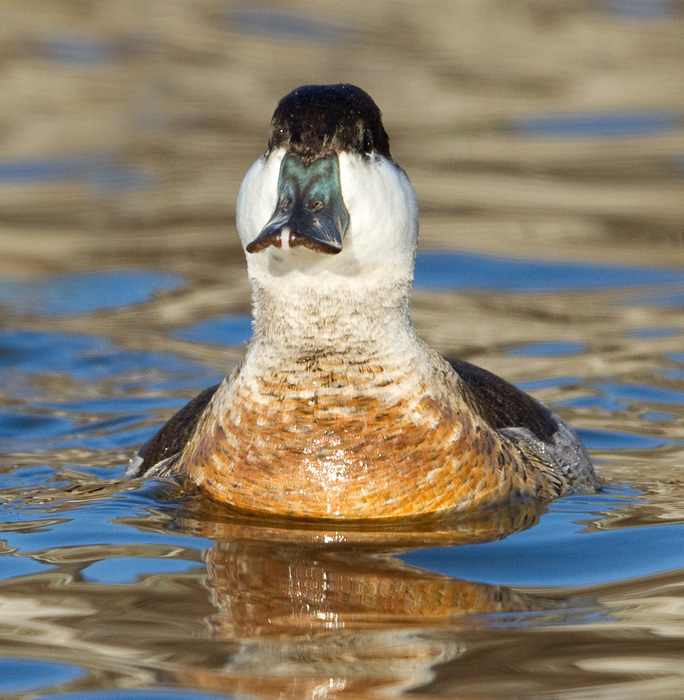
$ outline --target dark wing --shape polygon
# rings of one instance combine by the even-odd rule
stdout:
[[[156,434],[141,447],[136,458],[131,463],[127,472],[127,476],[134,477],[143,476],[154,467],[160,463],[168,460],[167,465],[172,466],[173,458],[180,454],[190,438],[203,412],[220,385],[218,384],[205,390],[193,399],[170,418]]]
[[[464,397],[475,412],[482,416],[487,423],[495,430],[506,428],[525,428],[532,432],[536,437],[546,443],[551,443],[559,425],[553,415],[546,407],[513,385],[488,371],[464,361],[446,358],[460,377],[467,390]]]

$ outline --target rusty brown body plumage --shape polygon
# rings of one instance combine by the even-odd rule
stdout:
[[[216,395],[181,458],[182,470],[216,499],[250,511],[309,518],[379,518],[402,517],[452,510],[470,510],[526,496],[553,498],[561,486],[558,475],[539,468],[539,456],[497,433],[474,413],[457,390],[458,379],[445,363],[428,379],[415,369],[342,364],[331,366],[330,358],[304,361],[298,366],[262,374],[252,383],[238,375],[230,379],[225,393]]]

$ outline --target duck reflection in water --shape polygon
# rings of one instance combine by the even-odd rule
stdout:
[[[193,687],[270,699],[363,698],[415,690],[431,682],[436,665],[457,660],[466,649],[461,633],[464,627],[481,624],[471,616],[536,612],[562,615],[569,603],[533,595],[502,586],[463,580],[409,566],[395,556],[417,547],[472,544],[496,540],[534,525],[544,510],[529,504],[497,509],[476,520],[411,523],[339,529],[274,520],[270,522],[244,515],[232,515],[199,499],[178,521],[183,531],[215,541],[206,555],[207,583],[216,613],[207,620],[207,636],[237,642],[237,651],[218,668],[185,668],[174,674],[174,681]]]

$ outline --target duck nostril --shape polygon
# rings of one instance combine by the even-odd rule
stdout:
[[[320,199],[314,199],[309,201],[308,205],[308,209],[312,212],[316,212],[321,211],[324,207],[324,202]]]

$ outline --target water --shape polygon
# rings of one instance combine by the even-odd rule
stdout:
[[[566,8],[555,2],[283,3],[276,8],[215,0],[168,3],[163,13],[97,1],[84,13],[65,0],[52,0],[35,12],[21,3],[3,4],[3,150],[0,175],[0,696],[65,700],[212,700],[216,698],[363,698],[391,696],[474,698],[681,698],[684,633],[684,171],[684,7],[677,0],[600,2]],[[128,457],[182,404],[237,365],[250,336],[249,289],[233,223],[236,187],[263,146],[275,101],[297,84],[345,80],[366,87],[383,109],[394,155],[414,180],[423,212],[412,316],[420,334],[441,351],[489,367],[546,402],[575,425],[591,452],[603,485],[600,493],[495,511],[468,522],[334,528],[236,516],[163,483],[122,480]]]

